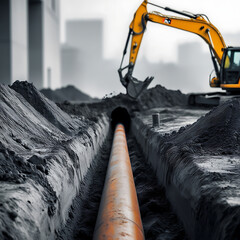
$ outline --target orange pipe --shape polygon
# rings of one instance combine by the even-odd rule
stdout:
[[[93,238],[95,240],[109,239],[114,240],[120,239],[128,240],[132,239],[136,240],[144,240],[144,235],[137,197],[128,151],[124,127],[122,124],[118,124],[115,131],[111,154],[109,163],[103,192],[102,196]]]

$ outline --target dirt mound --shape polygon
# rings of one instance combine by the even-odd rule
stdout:
[[[90,102],[98,100],[99,99],[92,98],[88,95],[84,93],[75,87],[71,85],[68,85],[68,86],[54,90],[48,89],[42,89],[40,92],[44,94],[47,98],[55,102],[62,102],[66,101],[81,102]]]
[[[56,143],[57,141],[65,139],[64,134],[57,128],[53,125],[24,99],[24,97],[12,89],[4,85],[0,85],[0,120],[1,124],[0,131],[0,141],[4,146],[13,150],[16,152],[22,153],[30,151],[33,149],[37,149],[41,150],[45,145],[49,146]],[[67,113],[62,113],[65,115]]]
[[[15,82],[11,88],[0,84],[0,184],[0,239],[53,239],[56,231],[58,230],[65,220],[72,201],[76,194],[80,189],[80,185],[83,181],[93,158],[97,154],[98,150],[106,136],[108,129],[108,124],[107,117],[102,115],[94,122],[88,119],[84,116],[72,117],[58,108],[56,104],[47,99],[30,84],[26,82]]]
[[[144,109],[146,109],[158,107],[163,107],[182,106],[187,105],[187,95],[186,95],[180,92],[182,91],[176,90],[178,91],[172,90],[166,89],[166,88],[160,85],[158,85],[153,88],[149,89],[141,95],[139,99],[138,100],[139,105]]]
[[[236,154],[240,153],[240,100],[234,99],[223,104],[213,109],[208,113],[204,116],[200,118],[197,122],[190,126],[181,129],[174,138],[173,142],[179,146],[184,144],[190,146],[197,151],[200,149],[208,152],[212,154]]]
[[[156,87],[149,89],[137,99],[133,99],[125,94],[119,94],[119,95],[103,99],[99,102],[86,104],[87,103],[81,104],[70,104],[69,102],[65,102],[58,105],[61,109],[71,114],[81,115],[83,112],[88,113],[93,112],[97,113],[102,112],[107,112],[109,116],[114,109],[119,106],[124,107],[128,110],[130,114],[136,111],[140,111],[145,110],[151,108],[160,107],[183,106],[187,106],[187,95],[183,94],[179,91],[169,90],[165,88],[158,84]]]
[[[178,132],[167,133],[165,134],[157,129],[156,130],[142,121],[140,116],[133,120],[133,131],[153,168],[158,178],[159,183],[162,183],[166,189],[167,195],[173,207],[181,220],[190,239],[207,239],[212,240],[239,239],[240,233],[240,205],[239,182],[240,162],[239,158],[240,148],[240,140],[239,136],[240,124],[240,100],[235,99],[224,103],[213,109],[208,113],[193,124],[186,127],[181,127]],[[172,118],[167,124],[171,125]]]
[[[40,90],[41,93],[50,100],[54,102],[58,103],[66,101],[67,100],[62,97],[63,96],[58,96],[52,89],[48,88],[49,89],[44,89]]]
[[[78,127],[79,122],[75,122],[70,116],[57,107],[57,105],[48,99],[33,86],[33,84],[29,83],[26,80],[25,82],[15,81],[11,87],[13,89],[24,97],[29,104],[33,107],[43,116],[55,126],[65,133],[71,135],[77,130],[79,126]]]

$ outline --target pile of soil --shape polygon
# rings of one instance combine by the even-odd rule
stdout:
[[[43,239],[52,238],[55,230],[61,226],[66,218],[65,214],[70,206],[71,202],[79,188],[81,181],[83,181],[87,170],[90,167],[91,161],[105,137],[107,133],[108,126],[107,119],[104,115],[100,114],[94,121],[83,115],[79,116],[71,116],[64,112],[54,103],[49,100],[32,85],[27,82],[21,82],[17,81],[10,87],[0,84],[0,189],[0,239]]]
[[[199,235],[202,239],[206,238],[213,239],[238,239],[240,236],[240,194],[239,190],[240,174],[240,162],[239,158],[240,150],[240,99],[234,99],[220,105],[212,110],[192,125],[182,129],[177,133],[167,138],[170,154],[172,146],[177,146],[178,150],[174,149],[175,155],[172,159],[172,165],[178,166],[184,162],[187,166],[187,161],[192,162],[199,166],[188,170],[191,175],[191,182],[185,181],[185,184],[190,186],[199,185],[198,189],[194,193],[196,199],[201,198],[197,202],[196,213],[199,217]],[[179,156],[182,161],[182,163],[176,160]],[[183,178],[185,173],[181,173]],[[206,227],[202,226],[206,223]]]
[[[68,86],[60,88],[55,90],[47,89],[42,89],[40,92],[43,94],[49,99],[55,102],[59,102],[58,103],[66,101],[75,102],[91,102],[98,101],[98,99],[97,98],[93,98],[88,95],[85,93],[84,93],[75,87],[71,85],[68,85]]]
[[[72,118],[67,114],[57,107],[55,103],[49,100],[32,85],[34,84],[29,83],[25,81],[26,82],[15,81],[11,87],[13,89],[24,97],[27,102],[38,112],[56,127],[66,134],[70,135],[75,134],[77,129],[79,129],[79,124],[81,127],[81,122],[78,120]]]
[[[188,97],[186,94],[182,94],[180,90],[170,90],[160,85],[157,85],[153,88],[151,88],[146,91],[142,94],[138,100],[139,105],[140,105],[143,110],[159,107],[166,107],[181,106],[185,106],[187,105]]]
[[[138,116],[134,121],[134,132],[149,161],[156,172],[159,182],[165,187],[168,197],[182,222],[184,223],[185,229],[191,239],[229,239],[234,240],[240,238],[240,194],[239,190],[240,174],[240,162],[239,158],[240,150],[240,99],[233,99],[224,103],[213,109],[193,124],[185,127],[181,127],[178,132],[173,132],[170,134],[163,134],[145,125]]]
[[[204,116],[197,120],[198,121],[191,125],[186,127],[182,127],[179,132],[170,136],[168,140],[181,147],[182,146],[186,145],[190,148],[196,153],[206,155],[206,154],[217,155],[238,155],[240,152],[240,100],[234,99],[214,108]]]
[[[138,99],[134,99],[125,94],[120,94],[116,96],[109,98],[102,99],[101,101],[94,103],[84,104],[86,103],[80,104],[70,104],[69,102],[65,102],[58,105],[60,108],[70,114],[78,115],[85,114],[89,115],[89,113],[106,112],[110,116],[112,111],[116,108],[120,106],[126,108],[131,115],[135,112],[157,107],[164,107],[183,106],[187,106],[187,96],[179,91],[169,90],[165,88],[158,84],[156,87],[149,89],[142,94]]]
[[[163,239],[174,240],[187,240],[187,238],[182,224],[179,220],[176,215],[173,211],[169,202],[166,196],[164,187],[158,184],[158,181],[152,168],[147,162],[141,149],[138,145],[135,139],[132,135],[129,135],[127,140],[129,152],[133,173],[140,210],[144,231],[145,238],[149,240]]]

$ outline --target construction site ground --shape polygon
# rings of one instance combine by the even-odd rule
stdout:
[[[127,136],[129,151],[145,235],[145,239],[238,239],[240,235],[240,192],[239,188],[240,178],[240,101],[236,99],[228,101],[213,109],[191,108],[187,107],[187,96],[178,91],[172,91],[159,86],[149,90],[137,100],[130,99],[124,94],[92,103],[73,104],[66,102],[57,105],[45,97],[32,85],[26,82],[15,82],[11,87],[1,85],[0,90],[0,182],[0,239],[92,239],[110,153],[113,133],[110,114],[118,107],[126,109],[131,120]],[[160,126],[152,127],[152,116],[156,112],[160,117]]]

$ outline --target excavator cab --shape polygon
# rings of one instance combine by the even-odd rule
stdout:
[[[222,64],[220,74],[220,84],[221,88],[230,92],[239,91],[240,91],[240,47],[229,47],[225,49],[223,56]]]

